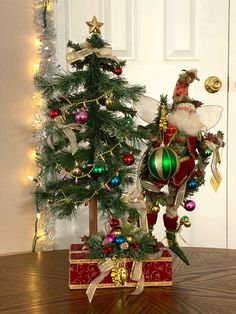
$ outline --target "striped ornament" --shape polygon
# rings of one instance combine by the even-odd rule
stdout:
[[[155,149],[150,153],[150,155],[148,161],[148,165],[151,175],[157,179],[162,180],[166,180],[171,178],[178,172],[180,164],[179,158],[175,151],[167,147],[160,147]]]

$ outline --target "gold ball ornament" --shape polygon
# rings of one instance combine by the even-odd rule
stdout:
[[[114,229],[113,233],[116,237],[117,236],[121,235],[121,228],[116,228],[117,229]]]
[[[49,198],[47,201],[49,205],[50,203],[50,205],[54,203],[54,199]]]
[[[159,213],[160,209],[160,207],[156,204],[157,205],[154,205],[151,207],[151,211],[154,212]]]
[[[105,100],[105,104],[107,108],[111,108],[113,103],[111,98],[108,98]]]
[[[134,241],[134,237],[130,235],[128,236],[126,236],[126,241],[129,243],[133,243]]]
[[[76,160],[75,162],[75,165],[73,169],[71,170],[71,174],[75,177],[77,177],[81,175],[82,171],[79,166],[79,164]]]
[[[189,228],[191,225],[191,221],[185,221],[184,224],[185,227]]]

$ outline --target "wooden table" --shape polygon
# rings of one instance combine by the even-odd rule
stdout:
[[[0,257],[0,314],[23,314],[34,313],[41,314],[100,313],[104,314],[111,313],[133,314],[160,313],[199,313],[203,314],[212,313],[227,314],[236,313],[236,250],[191,248],[185,248],[191,263],[190,267],[185,265],[176,257],[173,264],[174,276],[174,287],[167,287],[145,288],[142,294],[138,296],[129,296],[130,289],[98,289],[91,304],[89,304],[84,290],[68,290],[68,250],[48,252],[42,252]]]

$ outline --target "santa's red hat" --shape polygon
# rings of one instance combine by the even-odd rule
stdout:
[[[189,98],[188,97],[188,90],[189,86],[195,79],[198,80],[199,80],[197,76],[197,70],[195,69],[190,69],[189,71],[185,70],[183,70],[180,74],[177,82],[175,88],[173,95],[173,102],[176,103],[187,102]]]

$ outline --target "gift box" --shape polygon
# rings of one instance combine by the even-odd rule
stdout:
[[[69,257],[69,285],[70,289],[87,289],[90,283],[101,275],[101,267],[98,265],[103,261],[96,259],[89,259],[89,255],[88,252],[83,250],[83,246],[80,244],[72,244],[70,248]],[[144,286],[172,286],[172,258],[168,250],[164,247],[162,243],[158,243],[159,250],[158,257],[155,255],[149,256],[147,260],[142,261],[141,268],[144,280]],[[97,285],[97,288],[106,288],[129,287],[137,287],[137,281],[130,279],[135,277],[130,275],[131,274],[135,265],[138,266],[134,261],[128,258],[124,258],[118,263],[127,270],[128,276],[125,285],[118,285],[113,282],[111,272],[109,271],[105,278]]]

